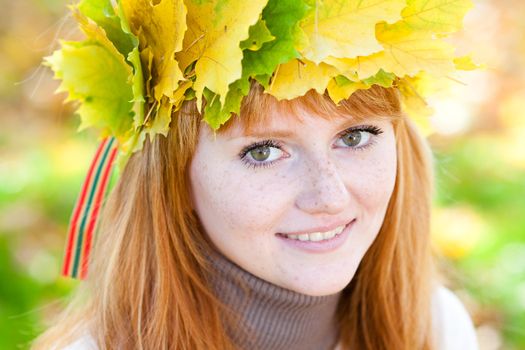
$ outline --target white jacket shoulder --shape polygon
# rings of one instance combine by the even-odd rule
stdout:
[[[437,350],[479,350],[475,329],[471,318],[463,304],[453,292],[442,286],[438,286],[434,292],[432,300],[432,307],[433,323],[437,341]]]
[[[71,343],[65,347],[57,350],[99,350],[94,339],[89,335],[86,335],[82,337]]]

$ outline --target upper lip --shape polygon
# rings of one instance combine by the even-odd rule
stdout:
[[[295,235],[308,234],[316,232],[325,232],[333,230],[341,226],[345,226],[351,222],[356,219],[353,219],[335,224],[324,225],[313,228],[308,230],[291,232],[281,233],[282,234],[291,235]]]

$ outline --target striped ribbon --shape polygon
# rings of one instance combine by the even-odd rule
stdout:
[[[85,279],[87,274],[89,256],[93,239],[93,235],[108,183],[111,172],[118,149],[117,143],[115,137],[106,137],[99,145],[91,164],[75,206],[69,225],[67,242],[62,269],[62,275],[67,277]]]

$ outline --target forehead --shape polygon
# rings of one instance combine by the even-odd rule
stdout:
[[[322,115],[303,107],[291,110],[280,105],[277,105],[270,109],[262,111],[254,111],[253,114],[245,114],[240,116],[235,116],[231,126],[226,131],[222,130],[222,135],[229,137],[235,137],[239,136],[250,137],[265,137],[270,135],[273,137],[290,137],[305,127],[319,131],[326,127],[339,126],[344,124],[349,126],[356,122],[357,118],[347,115],[342,116],[334,114],[329,117]]]
[[[227,136],[235,134],[253,134],[265,129],[279,127],[283,129],[296,127],[307,122],[312,119],[305,116],[319,118],[339,124],[346,121],[358,123],[368,119],[386,119],[391,120],[401,115],[398,97],[393,92],[383,88],[372,88],[367,91],[359,91],[337,105],[325,94],[320,94],[312,90],[305,95],[291,100],[279,100],[264,92],[260,85],[252,85],[249,95],[243,99],[239,115],[234,115],[223,125],[219,128],[218,133]]]

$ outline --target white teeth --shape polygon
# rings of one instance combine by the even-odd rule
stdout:
[[[308,235],[310,240],[313,241],[318,241],[323,240],[323,234],[319,232],[316,232]]]
[[[309,239],[309,235],[307,234],[302,234],[298,236],[299,240],[304,241],[308,241]]]
[[[316,232],[308,234],[292,235],[283,234],[288,238],[303,241],[318,241],[330,239],[337,235],[338,235],[344,230],[345,226],[346,225],[343,225],[333,230],[322,233],[320,232]]]
[[[332,231],[327,232],[323,233],[323,239],[328,239],[333,238],[336,234],[336,232]]]

